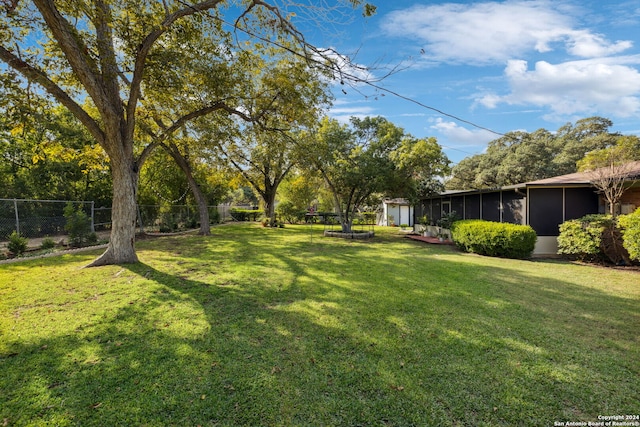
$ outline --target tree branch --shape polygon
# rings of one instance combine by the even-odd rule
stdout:
[[[87,53],[89,51],[88,47],[80,42],[81,38],[76,36],[73,26],[63,17],[57,9],[53,0],[32,0],[40,12],[47,25],[65,56],[75,74],[87,91],[99,110],[104,114],[114,113],[112,105],[105,101],[109,99],[104,92],[100,73],[96,65],[92,59]]]
[[[67,108],[79,121],[85,125],[97,142],[104,148],[105,136],[103,131],[95,120],[77,103],[61,88],[54,82],[43,72],[19,58],[12,52],[8,50],[3,46],[0,46],[0,58],[12,68],[17,71],[30,81],[34,82],[40,85],[59,102]]]
[[[127,132],[132,137],[135,129],[135,121],[130,119],[135,115],[138,101],[141,95],[141,85],[143,77],[146,60],[149,53],[155,42],[165,33],[166,33],[175,22],[182,18],[214,8],[221,4],[225,0],[208,0],[192,5],[188,5],[181,9],[173,13],[166,16],[161,25],[148,34],[140,45],[136,55],[132,81],[130,87],[129,99],[127,105],[127,118],[129,118]]]

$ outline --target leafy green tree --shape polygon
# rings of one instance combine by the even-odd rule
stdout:
[[[143,102],[154,103],[159,97],[145,97],[146,90],[181,80],[187,69],[202,69],[202,63],[226,62],[233,58],[230,30],[267,40],[285,36],[289,50],[311,59],[319,57],[329,62],[328,67],[336,64],[329,54],[309,45],[286,13],[288,2],[284,4],[255,0],[236,5],[239,13],[232,28],[223,28],[222,9],[228,3],[221,0],[201,0],[188,5],[181,1],[105,0],[79,0],[71,2],[54,2],[50,0],[3,2],[0,24],[0,58],[29,81],[38,84],[77,118],[109,157],[113,189],[112,212],[112,230],[108,248],[92,265],[137,262],[135,249],[136,197],[140,162],[134,145]],[[184,122],[206,114],[219,103],[220,99],[198,98],[201,102],[197,109],[177,112],[181,117],[173,122]],[[202,79],[188,81],[189,88],[200,87]],[[180,56],[178,61],[166,62],[171,54]],[[348,0],[351,6],[362,5],[360,0]],[[145,112],[153,112],[155,107],[147,104]],[[372,13],[372,7],[364,4],[366,13]],[[229,109],[242,113],[230,104]]]
[[[405,134],[398,148],[391,153],[391,158],[400,174],[405,176],[401,179],[399,188],[390,190],[397,196],[403,196],[415,203],[422,198],[442,189],[442,181],[435,178],[450,175],[449,160],[434,137],[420,139]]]
[[[427,180],[431,174],[447,171],[448,161],[439,148],[434,139],[416,139],[382,117],[360,119],[353,117],[350,126],[340,124],[336,121],[327,118],[323,120],[314,140],[308,147],[308,160],[320,173],[333,196],[335,206],[343,233],[351,232],[353,220],[359,209],[371,203],[374,195],[410,195],[417,187],[414,180]]]
[[[262,132],[253,130],[255,132],[247,132],[239,143],[225,144],[222,149],[223,156],[229,163],[235,167],[245,180],[260,197],[264,209],[265,217],[269,219],[269,224],[275,224],[275,200],[278,187],[287,175],[293,166],[293,160],[289,155],[289,150],[287,149],[288,139],[278,132]]]
[[[299,168],[288,175],[279,188],[278,197],[281,202],[288,201],[292,206],[292,210],[303,212],[309,209],[316,200],[320,199],[320,190],[322,186],[322,179],[311,171]]]
[[[540,129],[532,133],[520,131],[510,132],[490,142],[485,153],[466,158],[452,168],[452,177],[446,182],[446,188],[450,190],[492,188],[521,183],[576,172],[577,168],[576,164],[587,152],[613,146],[619,135],[608,132],[612,122],[599,116],[580,120],[573,124],[569,123],[561,127],[555,134],[544,129]]]
[[[111,185],[108,160],[103,151],[86,132],[84,128],[69,111],[56,105],[35,91],[20,86],[15,75],[8,71],[0,75],[0,108],[4,113],[0,117],[0,192],[5,197],[74,200],[93,200],[101,204],[110,204]]]
[[[569,123],[559,128],[553,142],[555,156],[553,160],[553,175],[561,175],[577,172],[577,162],[583,158],[590,151],[603,149],[614,145],[620,134],[608,132],[613,123],[609,119],[598,117],[591,117],[579,120],[574,124]]]
[[[302,137],[304,130],[315,126],[323,108],[327,106],[329,101],[326,80],[321,78],[316,70],[310,69],[301,61],[282,60],[278,57],[273,64],[266,63],[258,77],[245,89],[261,119],[259,123],[247,127],[237,126],[229,137],[209,122],[204,125],[209,140],[216,140],[219,157],[233,166],[260,197],[266,216],[271,224],[275,224],[275,201],[278,188],[296,162],[299,152],[297,140]]]
[[[476,177],[483,155],[472,155],[474,156],[467,157],[462,160],[452,168],[452,175],[445,182],[445,188],[450,190],[477,189],[482,188],[476,184]]]

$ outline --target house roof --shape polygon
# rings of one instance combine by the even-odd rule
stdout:
[[[589,185],[592,180],[591,175],[587,172],[578,172],[576,173],[568,174],[544,179],[525,183],[526,186],[543,186],[566,185]],[[640,161],[631,162],[630,170],[627,177],[632,180],[640,177]]]
[[[504,190],[517,190],[529,187],[548,186],[548,187],[565,186],[590,186],[592,179],[588,172],[578,172],[569,174],[552,177],[544,179],[506,186],[499,188],[467,190],[450,190],[440,193],[439,196],[449,196],[473,193],[475,194],[479,193],[492,192]],[[628,180],[640,180],[640,161],[633,161],[631,164],[630,172],[628,174]]]

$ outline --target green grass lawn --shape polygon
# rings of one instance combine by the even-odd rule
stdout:
[[[459,253],[451,248],[427,245],[397,236],[397,229],[376,229],[377,237],[368,242],[323,238],[319,227],[311,234],[307,225],[268,230],[252,224],[216,227],[211,237],[181,236],[147,239],[137,243],[141,264],[82,269],[98,253],[88,252],[0,265],[0,425],[190,426],[241,425],[384,426],[432,425],[437,426],[546,426],[565,421],[597,421],[598,416],[640,413],[640,273],[552,261],[522,261],[490,258]]]

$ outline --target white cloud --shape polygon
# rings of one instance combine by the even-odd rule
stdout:
[[[640,55],[618,58],[606,58],[595,60],[572,61],[559,64],[552,64],[545,61],[537,62],[533,70],[529,70],[527,62],[522,60],[511,60],[504,71],[510,87],[510,94],[500,97],[494,94],[487,94],[475,101],[489,108],[494,108],[500,103],[515,105],[531,105],[548,108],[558,115],[589,114],[604,112],[606,116],[627,117],[640,115],[640,73],[637,69],[624,64],[640,64]]]
[[[551,51],[558,45],[562,45],[570,54],[586,58],[618,53],[633,46],[630,41],[609,42],[601,35],[574,28],[574,23],[562,2],[521,0],[517,1],[472,3],[464,4],[419,5],[388,14],[382,28],[389,36],[404,37],[421,40],[424,44],[425,56],[429,61],[437,60],[443,62],[483,65],[503,62],[528,52],[537,51],[542,53]]]
[[[499,136],[497,134],[481,129],[475,129],[471,130],[460,126],[456,123],[451,121],[445,121],[441,118],[437,118],[429,128],[436,131],[447,139],[448,143],[447,145],[454,145],[458,147],[477,147],[485,145]]]
[[[351,117],[365,118],[365,117],[374,115],[374,108],[367,106],[359,105],[356,103],[351,103],[344,101],[337,101],[332,108],[328,111],[329,116],[337,120],[341,123],[348,123]]]
[[[573,55],[585,58],[591,58],[602,57],[616,54],[629,49],[634,45],[631,41],[618,41],[614,43],[609,43],[600,35],[596,34],[592,34],[586,31],[575,31],[567,42],[567,49]]]

